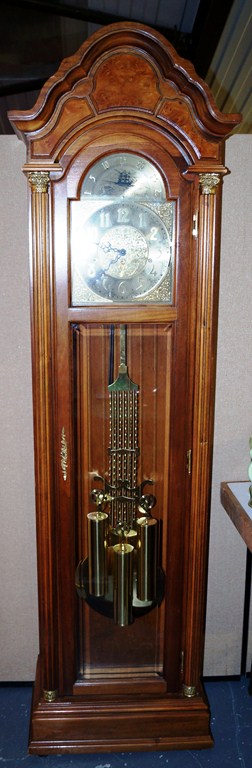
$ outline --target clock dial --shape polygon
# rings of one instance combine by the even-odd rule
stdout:
[[[81,269],[82,275],[87,285],[95,294],[113,301],[131,301],[135,298],[142,298],[159,285],[167,272],[170,259],[170,240],[168,230],[155,211],[146,205],[132,204],[128,203],[124,205],[113,203],[102,207],[90,216],[85,228],[87,243]]]
[[[95,163],[85,177],[80,194],[80,201],[72,201],[72,263],[73,267],[72,290],[72,304],[108,302],[172,302],[172,281],[174,254],[174,242],[175,202],[167,201],[163,179],[158,169],[147,159],[130,152],[110,154]]]

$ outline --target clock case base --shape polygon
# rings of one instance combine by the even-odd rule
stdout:
[[[140,700],[132,696],[122,696],[121,701],[117,699],[113,702],[112,696],[78,697],[61,697],[53,702],[45,702],[41,697],[40,664],[38,659],[37,672],[33,695],[29,741],[29,753],[40,755],[74,753],[86,753],[132,751],[148,751],[176,749],[200,749],[213,747],[213,740],[210,729],[210,716],[208,703],[203,688],[200,686],[198,695],[192,698],[187,698],[182,695],[145,696]]]

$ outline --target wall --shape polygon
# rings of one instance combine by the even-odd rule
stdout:
[[[37,634],[37,619],[35,537],[34,486],[31,381],[29,296],[27,200],[27,184],[21,168],[25,160],[25,146],[13,136],[0,136],[0,176],[1,180],[0,221],[1,232],[0,245],[1,295],[0,314],[0,419],[1,429],[0,452],[0,609],[0,680],[29,680],[34,678],[35,666],[38,645]]]
[[[1,225],[0,256],[1,260],[0,389],[1,436],[0,447],[0,618],[0,680],[26,681],[34,678],[38,648],[35,545],[35,529],[30,346],[28,270],[28,240],[26,180],[21,171],[25,156],[25,147],[13,136],[0,136],[1,202]],[[205,675],[239,674],[240,660],[246,548],[219,502],[219,487],[222,480],[245,480],[249,461],[248,440],[252,430],[252,397],[251,393],[252,371],[251,337],[252,319],[252,277],[249,246],[252,239],[249,189],[250,185],[249,165],[252,157],[252,136],[232,136],[227,145],[226,162],[232,173],[224,182],[217,386],[211,532],[209,564],[209,581],[206,638]]]
[[[249,464],[249,437],[252,432],[252,281],[251,256],[252,228],[251,205],[251,181],[252,135],[236,135],[228,140],[226,148],[226,164],[232,173],[224,179],[222,222],[222,236],[219,315],[215,423],[212,492],[212,505],[206,635],[205,675],[228,675],[240,673],[240,664],[246,548],[220,504],[219,497],[221,481],[247,480],[247,468]],[[252,639],[250,638],[248,660],[249,668],[252,652]]]

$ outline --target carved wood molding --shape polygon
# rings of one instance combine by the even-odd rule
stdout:
[[[208,86],[198,77],[192,64],[181,59],[172,46],[163,36],[138,23],[123,22],[100,30],[84,43],[76,54],[63,62],[56,74],[52,76],[44,86],[33,110],[20,113],[16,111],[9,112],[9,119],[17,133],[25,134],[30,144],[30,157],[34,159],[49,156],[55,159],[59,156],[59,136],[61,144],[60,155],[64,153],[64,144],[99,115],[126,114],[140,108],[142,112],[141,120],[147,119],[151,115],[159,116],[164,130],[173,131],[182,137],[187,135],[193,151],[192,161],[210,154],[217,160],[218,146],[216,139],[225,138],[240,121],[240,115],[224,115],[218,110]],[[60,125],[64,125],[65,139],[61,130]]]

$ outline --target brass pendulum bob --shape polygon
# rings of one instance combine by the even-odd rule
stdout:
[[[98,509],[97,511],[89,513],[87,516],[88,522],[88,558],[89,580],[89,593],[94,596],[100,597],[105,595],[107,583],[107,542],[106,538],[107,534],[107,528],[108,514]]]
[[[121,627],[126,626],[133,622],[132,613],[133,585],[133,554],[134,548],[123,539],[119,544],[114,545],[113,549],[114,555],[113,559],[114,563],[114,622]]]

